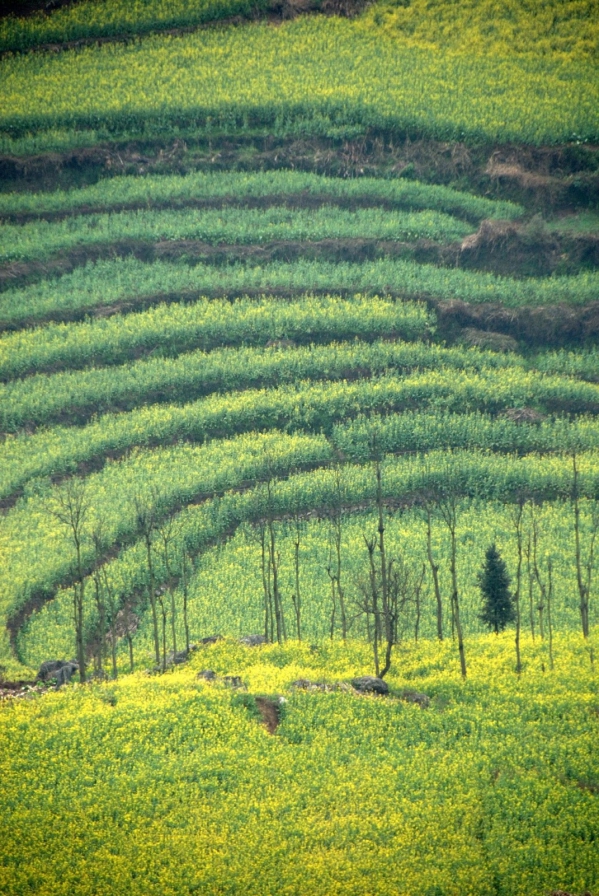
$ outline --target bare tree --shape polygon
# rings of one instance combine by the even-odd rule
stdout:
[[[286,639],[285,623],[283,611],[279,572],[280,566],[280,553],[277,548],[272,496],[273,481],[270,477],[267,482],[268,507],[267,526],[267,541],[268,555],[272,587],[272,594],[277,643],[281,643]]]
[[[368,537],[363,535],[368,554],[368,562],[367,573],[358,578],[358,611],[366,617],[367,630],[373,649],[373,656],[376,676],[383,678],[391,668],[393,649],[400,641],[400,620],[410,604],[417,608],[416,639],[418,635],[420,596],[426,569],[425,563],[418,569],[410,567],[401,557],[385,557],[386,573],[386,597],[383,601],[382,582],[382,569],[380,565],[380,550],[377,536]]]
[[[134,503],[137,527],[145,543],[148,574],[148,594],[152,615],[154,646],[156,664],[160,665],[160,647],[156,593],[155,572],[153,558],[153,542],[157,525],[157,519],[156,504],[147,496],[138,493],[134,498]]]
[[[596,537],[599,530],[599,509],[596,499],[592,503],[591,524],[586,553],[584,557],[581,541],[581,517],[579,475],[576,452],[572,454],[573,468],[572,491],[572,500],[574,512],[575,555],[577,580],[580,602],[579,606],[580,610],[583,636],[586,640],[589,635],[589,611],[590,597],[594,567],[594,554]]]
[[[516,671],[519,676],[522,670],[520,646],[521,622],[521,589],[523,554],[523,525],[524,503],[521,499],[515,506],[512,513],[512,521],[516,537],[517,553],[517,559],[515,583],[515,587],[513,595],[513,599],[516,617],[516,633],[515,638],[516,660]]]
[[[301,628],[301,611],[302,607],[301,602],[300,573],[300,554],[301,540],[303,533],[304,525],[299,512],[295,512],[293,521],[294,531],[293,546],[294,544],[294,580],[295,588],[291,598],[294,606],[296,621],[296,632],[298,640],[302,641]]]
[[[181,533],[181,526],[179,520],[171,516],[156,527],[157,534],[162,546],[164,566],[166,577],[166,589],[169,595],[171,630],[173,653],[177,653],[176,618],[175,582],[176,578],[172,567],[172,563],[175,553],[175,544]]]
[[[439,580],[439,566],[435,560],[432,547],[432,523],[434,504],[428,496],[424,501],[424,509],[426,521],[427,533],[427,557],[432,576],[435,599],[436,615],[437,637],[439,641],[443,641],[444,636],[443,629],[443,610],[442,599]]]
[[[187,556],[184,544],[180,552],[180,571],[183,600],[183,616],[185,636],[186,654],[189,655],[190,643],[190,636],[188,618],[188,585]]]
[[[270,561],[270,557],[267,545],[267,531],[265,521],[259,523],[258,529],[261,552],[261,570],[264,599],[264,635],[267,642],[272,642],[274,639],[274,613],[272,597]]]
[[[539,567],[538,552],[538,520],[535,511],[535,506],[532,502],[530,506],[531,522],[531,538],[532,548],[531,553],[533,574],[540,593],[537,609],[539,620],[539,630],[541,639],[544,639],[544,613],[546,608],[547,592],[547,583],[543,578]]]
[[[83,562],[83,546],[87,533],[87,522],[91,505],[87,492],[85,480],[75,477],[67,480],[54,494],[49,510],[50,515],[60,523],[69,532],[75,552],[76,570],[76,580],[73,586],[73,616],[75,628],[77,662],[79,666],[79,672],[81,683],[86,681],[86,660],[84,630],[84,608],[85,582]]]
[[[532,556],[532,533],[530,530],[527,537],[526,548],[527,570],[528,590],[530,625],[532,639],[534,643],[535,637],[534,601],[534,587],[535,583],[534,570]]]
[[[336,609],[338,604],[340,613],[342,634],[343,641],[347,640],[348,624],[344,587],[342,583],[342,538],[343,486],[341,471],[338,465],[335,469],[335,494],[329,517],[329,559],[327,570],[331,585],[331,595],[332,605],[330,635],[332,640],[334,633]]]
[[[104,626],[102,630],[102,640],[104,643],[108,634],[111,651],[112,679],[117,679],[117,654],[118,632],[118,619],[120,612],[120,598],[110,580],[106,566],[101,566],[94,569],[94,584],[97,603],[101,603],[103,610]]]
[[[386,542],[385,509],[383,494],[381,458],[373,438],[372,450],[375,480],[375,495],[377,522],[377,533],[370,537],[363,535],[368,554],[367,574],[360,577],[358,583],[359,600],[358,609],[366,618],[367,630],[371,638],[376,675],[383,678],[391,667],[393,649],[399,640],[399,621],[408,604],[414,604],[417,609],[416,638],[420,619],[420,596],[426,568],[424,563],[422,569],[414,570],[400,556],[394,557],[389,555]]]
[[[165,594],[167,590],[166,586],[161,586],[156,589],[155,593],[156,599],[160,608],[161,622],[162,646],[162,658],[159,657],[158,665],[161,666],[162,672],[166,672],[166,639],[167,617],[167,605],[165,599]]]
[[[553,566],[551,557],[549,557],[547,561],[547,613],[548,635],[548,640],[549,662],[550,668],[552,671],[554,667],[553,644],[552,606],[553,594]]]
[[[275,523],[273,494],[274,482],[270,475],[265,484],[266,498],[265,517],[257,524],[261,554],[261,568],[264,597],[264,630],[266,641],[273,641],[276,635],[277,642],[281,644],[286,637],[286,630],[280,583],[280,553],[277,546],[277,535]]]
[[[92,540],[94,547],[94,565],[93,572],[94,596],[97,613],[95,667],[96,673],[103,674],[104,664],[104,651],[107,630],[106,619],[107,608],[106,607],[105,594],[102,581],[102,557],[103,549],[102,526],[98,522],[92,533]]]
[[[133,637],[137,629],[139,623],[139,619],[135,611],[136,603],[135,595],[132,594],[126,604],[119,609],[114,616],[114,636],[111,635],[114,644],[118,636],[126,638],[128,645],[130,671],[134,672],[134,660]]]
[[[459,594],[457,572],[457,529],[458,495],[456,490],[448,484],[439,498],[438,505],[440,514],[449,532],[450,540],[451,601],[452,621],[458,640],[458,647],[462,677],[465,679],[467,675],[467,669],[462,624],[461,625]]]

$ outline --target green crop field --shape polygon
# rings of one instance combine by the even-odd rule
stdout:
[[[363,2],[267,0],[76,0],[55,8],[27,0],[0,17],[0,893],[15,896],[599,896],[599,105],[598,0],[414,0]]]

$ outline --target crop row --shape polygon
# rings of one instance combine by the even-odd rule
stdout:
[[[93,528],[101,524],[101,542],[106,549],[130,537],[136,530],[136,495],[147,496],[149,503],[158,503],[164,513],[203,497],[270,475],[284,475],[291,469],[330,462],[331,448],[323,436],[252,434],[227,441],[217,441],[204,446],[183,445],[150,451],[138,451],[119,463],[109,463],[98,473],[87,477],[86,495],[90,505],[88,520]],[[0,534],[0,615],[4,617],[35,592],[51,590],[72,571],[72,559],[64,528],[50,512],[56,508],[50,491],[42,482],[39,492],[34,491],[5,516]],[[85,564],[89,563],[92,555],[91,543],[87,542],[83,554]]]
[[[260,539],[255,527],[256,517],[250,514],[221,543],[214,533],[215,547],[206,541],[191,571],[188,563],[187,604],[192,641],[216,632],[233,637],[264,629],[264,602]],[[457,556],[461,623],[469,638],[485,630],[479,619],[481,606],[478,576],[487,547],[495,542],[513,577],[517,563],[513,525],[513,507],[493,501],[485,502],[465,498],[458,503]],[[327,572],[331,559],[331,520],[323,508],[305,515],[300,523],[301,636],[310,642],[322,643],[330,637],[331,615],[330,579]],[[574,563],[573,513],[570,501],[549,501],[535,508],[542,568],[546,551],[553,560],[553,592],[552,623],[555,630],[578,630],[580,621]],[[71,592],[65,588],[20,630],[17,643],[21,660],[35,668],[48,655],[69,655],[74,641]],[[364,539],[376,531],[378,522],[367,498],[342,515],[342,573],[346,606],[354,611],[359,601],[359,584],[368,561]],[[413,569],[420,569],[426,557],[426,516],[421,507],[404,508],[401,513],[389,514],[384,522],[387,551]],[[111,584],[120,588],[125,606],[135,601],[135,612],[141,619],[134,642],[138,665],[152,656],[152,624],[148,604],[143,595],[143,550],[139,556],[140,568],[134,567],[133,548],[128,556],[128,575],[117,562],[109,567]],[[296,637],[292,596],[295,592],[295,543],[297,539],[297,519],[287,517],[274,522],[278,557],[278,578],[288,637]],[[446,636],[450,628],[450,547],[448,534],[440,517],[433,513],[431,539],[433,556],[438,564]],[[436,638],[435,592],[428,574],[420,596],[419,637]],[[523,558],[522,633],[530,630],[527,558]],[[408,605],[402,608],[400,627],[405,643],[413,638],[416,608]],[[368,640],[363,620],[352,612],[348,630],[351,638]],[[185,636],[181,617],[182,593],[175,591],[177,641],[184,644]],[[97,617],[91,583],[86,601],[86,618],[90,631]],[[158,577],[164,577],[163,546],[158,536],[153,544]],[[173,542],[170,549],[172,566],[179,571],[181,543]],[[590,508],[581,502],[583,530],[586,544]],[[530,514],[527,508],[524,523],[525,543],[530,525]],[[592,630],[599,621],[597,606],[592,607]],[[534,609],[539,596],[536,582],[533,586]],[[121,658],[124,665],[127,645],[121,643]],[[322,470],[309,475],[320,478]],[[343,495],[350,502],[353,493]]]
[[[231,17],[249,15],[267,11],[268,5],[266,0],[183,0],[136,0],[130,3],[119,0],[92,0],[83,6],[78,4],[53,11],[51,15],[40,13],[25,18],[7,17],[0,21],[0,52],[21,51],[48,43],[59,43],[95,37],[140,34],[150,31],[197,25]]]
[[[427,4],[421,1],[406,7],[377,3],[367,8],[361,28],[369,30],[382,29],[403,44],[429,47],[435,44],[439,53],[448,48],[473,54],[556,56],[584,59],[596,50],[597,26],[593,20],[594,6],[592,0],[565,7],[560,0],[546,0],[538,7],[493,7],[486,1],[471,9],[455,9],[453,4],[444,0],[436,1],[433,17]],[[84,10],[77,5],[23,17],[11,16],[0,21],[0,52],[17,51],[49,43],[53,44],[84,39],[128,35],[141,35],[149,31],[197,25],[239,15],[255,16],[273,10],[273,5],[261,0],[148,0],[129,2],[122,0],[88,0]],[[489,19],[493,20],[493,28],[489,28]],[[316,2],[310,9],[319,9]]]
[[[364,461],[372,454],[373,437],[381,450],[387,453],[422,452],[440,448],[475,448],[511,453],[584,451],[599,447],[599,424],[594,418],[560,418],[529,424],[473,411],[461,413],[464,397],[457,384],[458,401],[451,402],[446,395],[444,404],[455,409],[449,412],[440,408],[431,412],[409,411],[399,414],[391,413],[400,407],[442,404],[439,392],[414,398],[417,377],[401,380],[389,376],[358,382],[301,382],[272,389],[211,396],[185,405],[148,406],[127,413],[106,415],[82,427],[59,427],[6,439],[0,447],[0,498],[10,497],[34,478],[65,475],[84,465],[137,448],[164,445],[179,441],[203,442],[216,438],[229,438],[243,432],[281,429],[288,432],[307,431],[328,433],[336,448],[348,459]],[[353,425],[348,422],[353,416],[374,414],[391,416],[360,417]],[[485,388],[479,402],[485,406]]]
[[[303,259],[289,263],[280,262],[260,265],[238,263],[223,268],[200,264],[191,267],[180,262],[162,262],[144,263],[130,257],[91,263],[59,278],[20,288],[7,289],[0,294],[0,328],[20,327],[46,319],[77,318],[94,309],[142,305],[167,297],[182,299],[210,295],[237,296],[255,292],[326,292],[396,294],[408,299],[428,297],[444,300],[458,299],[472,303],[501,303],[510,307],[565,304],[584,305],[596,299],[599,282],[599,273],[592,271],[561,277],[515,279],[457,268],[439,268],[432,265],[385,258],[361,263],[333,263]]]
[[[326,239],[371,239],[408,241],[422,238],[447,242],[458,241],[472,231],[472,226],[442,212],[425,210],[413,212],[372,208],[344,209],[337,206],[326,205],[316,209],[294,209],[283,206],[272,206],[262,209],[231,207],[215,209],[138,210],[70,217],[56,222],[38,221],[21,224],[0,224],[0,262],[39,260],[58,252],[105,244],[118,244],[128,241],[195,240],[211,244],[237,244],[252,245],[278,241],[314,241]]]
[[[283,475],[303,465],[328,466],[333,454],[324,437],[252,434],[201,447],[182,446],[138,452],[119,464],[111,464],[87,478],[87,497],[91,506],[89,528],[102,521],[102,545],[107,550],[116,543],[135,536],[135,496],[141,494],[148,505],[164,513],[196,498],[199,492],[230,488],[249,478]],[[416,492],[452,488],[459,494],[481,500],[508,501],[520,492],[554,498],[571,494],[571,460],[570,456],[529,454],[521,458],[488,453],[433,451],[423,456],[389,457],[384,465],[385,497],[398,500]],[[6,618],[17,611],[32,593],[45,593],[49,598],[74,570],[74,559],[63,529],[50,515],[52,491],[31,495],[6,516],[0,543],[0,614]],[[264,488],[229,493],[218,499],[184,510],[178,523],[179,543],[195,554],[225,532],[233,531],[242,522],[263,517],[267,511],[280,515],[334,506],[338,500],[336,472],[324,469],[309,475],[295,476],[271,490],[271,499]],[[146,582],[144,545],[138,541],[109,563],[107,570],[116,593],[125,597]],[[345,502],[358,506],[373,499],[376,485],[369,465],[348,465],[343,468],[343,493]],[[595,494],[599,485],[599,464],[596,452],[579,455],[582,493]],[[88,566],[94,553],[91,540],[86,540],[82,550]],[[157,580],[165,574],[157,560]]]
[[[225,349],[208,353],[196,352],[173,359],[156,359],[141,361],[122,367],[35,376],[0,385],[0,425],[5,433],[27,425],[44,425],[51,422],[84,421],[95,413],[117,409],[129,410],[143,403],[186,401],[215,392],[291,384],[302,379],[344,380],[375,376],[384,372],[404,369],[406,376],[401,380],[405,405],[412,408],[421,401],[451,408],[497,410],[508,407],[540,406],[546,410],[597,413],[599,409],[599,385],[525,370],[521,367],[485,367],[473,351],[473,368],[461,369],[459,350],[452,356],[450,351],[447,367],[438,363],[443,351],[420,354],[407,346],[384,343],[365,344],[357,343],[282,349]]]
[[[61,190],[39,193],[0,193],[0,217],[29,213],[41,217],[45,214],[67,212],[73,214],[117,210],[121,208],[184,205],[194,202],[229,201],[240,203],[245,200],[262,199],[282,202],[286,199],[310,198],[333,204],[337,201],[367,202],[373,206],[383,203],[413,210],[433,210],[475,221],[485,218],[514,219],[523,213],[522,207],[512,202],[488,199],[441,185],[427,184],[401,178],[384,178],[362,177],[355,179],[337,178],[293,170],[275,170],[266,172],[205,172],[197,171],[184,175],[123,176],[107,178],[95,184],[66,191]]]
[[[155,36],[124,46],[108,45],[55,55],[8,57],[0,65],[3,92],[0,104],[0,127],[17,139],[37,129],[72,129],[71,140],[78,141],[77,129],[93,129],[93,139],[135,133],[149,137],[154,133],[202,136],[237,133],[356,135],[372,128],[431,135],[441,139],[473,139],[538,143],[595,139],[599,131],[599,95],[592,65],[558,56],[545,58],[447,52],[398,41],[391,31],[342,19],[317,19],[310,17],[287,23],[276,29],[264,24],[199,32],[179,38]],[[481,90],[481,84],[493,84],[493,91]]]
[[[141,314],[116,317],[73,325],[51,325],[39,330],[24,331],[0,337],[0,380],[40,371],[124,363],[140,353],[159,352],[164,355],[173,355],[196,348],[207,350],[226,345],[263,345],[283,340],[306,343],[356,338],[371,339],[379,337],[412,339],[428,335],[434,318],[423,305],[357,295],[351,299],[329,296],[305,296],[299,301],[242,299],[232,303],[225,300],[204,300],[192,305],[161,305]]]

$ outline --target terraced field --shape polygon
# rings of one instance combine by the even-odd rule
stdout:
[[[45,659],[76,656],[82,684],[32,701],[10,700],[0,723],[0,812],[11,819],[0,854],[0,890],[8,894],[189,893],[415,896],[599,893],[596,657],[599,647],[596,560],[599,523],[599,176],[594,1],[534,4],[421,0],[399,5],[309,4],[300,10],[284,3],[88,0],[56,11],[0,21],[0,684],[32,679]],[[480,569],[492,543],[506,562],[517,613],[496,636],[481,616]],[[60,854],[40,836],[50,811],[66,811],[71,786],[80,835]],[[381,669],[389,646],[390,703],[355,697],[346,679]],[[31,776],[36,750],[60,752],[69,741],[55,778],[36,767],[33,800],[22,814],[20,775]],[[259,732],[259,707],[277,691],[288,704]],[[426,711],[404,701],[422,686],[432,698]],[[270,643],[256,650],[232,642],[250,633]],[[292,688],[292,680],[316,677],[313,693]],[[85,869],[74,874],[78,842],[86,849]],[[196,676],[208,664],[215,668],[214,685]],[[396,616],[380,616],[392,589]],[[232,860],[229,839],[246,838]],[[190,664],[172,671],[177,653]]]
[[[567,628],[578,628],[571,548],[572,451],[578,452],[582,491],[591,500],[597,487],[599,389],[594,348],[531,350],[532,332],[519,342],[505,333],[458,326],[464,296],[483,306],[535,307],[545,300],[589,307],[598,283],[595,270],[560,277],[512,278],[449,266],[449,248],[460,255],[481,221],[525,219],[525,207],[435,185],[377,178],[346,180],[291,172],[114,178],[63,193],[13,193],[3,196],[3,269],[6,277],[30,280],[0,293],[5,332],[0,341],[0,417],[3,431],[1,497],[5,507],[1,595],[6,630],[2,655],[36,666],[52,644],[64,654],[74,639],[71,608],[78,575],[70,542],[52,510],[73,475],[83,477],[88,517],[81,547],[87,626],[93,632],[97,613],[94,579],[100,564],[105,588],[117,595],[120,608],[145,620],[136,636],[141,650],[148,650],[144,589],[147,559],[138,505],[143,498],[158,527],[168,523],[178,533],[171,559],[153,544],[152,587],[181,585],[181,555],[190,563],[184,583],[196,637],[226,622],[228,635],[261,626],[260,546],[252,533],[269,501],[276,509],[288,630],[292,631],[294,513],[305,521],[307,587],[304,626],[312,639],[342,632],[330,617],[327,569],[331,522],[308,522],[313,511],[322,516],[338,488],[344,515],[347,509],[347,588],[354,591],[359,577],[361,532],[372,525],[366,506],[373,493],[373,439],[384,461],[385,501],[407,509],[389,528],[407,543],[412,563],[425,556],[423,513],[408,504],[449,479],[462,500],[466,632],[478,633],[476,571],[491,531],[513,552],[506,501],[548,498],[564,555],[555,571],[562,599],[553,614]],[[214,576],[226,557],[226,575],[244,583],[245,600],[228,603],[226,615],[204,578]],[[394,258],[400,245],[409,254],[434,243],[448,252],[434,264]],[[181,593],[174,591],[168,612],[174,640],[185,640]],[[251,253],[274,244],[281,257],[298,252],[298,259],[255,266]],[[434,629],[432,580],[423,590],[423,632]],[[376,261],[343,262],[348,241],[378,256]],[[469,533],[480,501],[489,502],[472,549]],[[441,517],[434,525],[440,556],[448,551]],[[169,262],[155,260],[155,246],[170,246]],[[198,262],[197,245],[222,253]],[[242,526],[224,554],[211,546],[232,536]],[[52,265],[67,260],[72,271],[55,275]],[[110,255],[138,255],[94,261],[98,248]],[[228,256],[238,246],[251,250],[246,258]],[[217,576],[212,587],[222,594],[229,590]],[[321,259],[307,262],[311,247],[318,247]]]

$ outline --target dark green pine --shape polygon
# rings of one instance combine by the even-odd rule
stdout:
[[[510,580],[506,565],[495,545],[493,544],[486,550],[484,567],[479,573],[478,580],[483,600],[483,605],[479,618],[483,624],[498,633],[516,618],[512,595],[509,590]]]

